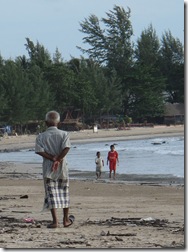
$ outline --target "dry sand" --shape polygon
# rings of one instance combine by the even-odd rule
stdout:
[[[185,248],[184,225],[184,185],[149,185],[118,183],[111,181],[106,182],[93,180],[88,181],[70,180],[70,196],[71,202],[70,213],[76,217],[74,224],[68,228],[64,228],[62,224],[62,209],[58,210],[60,224],[57,229],[47,229],[47,224],[51,222],[51,216],[49,212],[41,212],[44,194],[43,181],[39,179],[22,179],[5,176],[7,169],[19,169],[19,164],[4,163],[0,163],[1,170],[0,177],[0,201],[1,205],[0,212],[0,248],[42,248],[47,249],[68,248],[82,248],[86,249],[103,248],[137,248]],[[102,141],[104,139],[121,140],[150,137],[184,135],[184,126],[172,126],[170,127],[138,128],[118,131],[116,130],[100,130],[96,133],[90,130],[70,133],[72,142]],[[33,148],[36,136],[18,136],[0,139],[0,151],[27,148]],[[35,223],[25,223],[24,219],[29,217],[33,218]]]

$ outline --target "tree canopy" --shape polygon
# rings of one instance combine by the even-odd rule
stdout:
[[[81,58],[73,58],[67,62],[62,59],[61,54],[57,47],[54,54],[51,56],[46,48],[37,41],[36,44],[27,37],[25,47],[29,57],[24,56],[19,56],[14,60],[10,59],[6,60],[0,56],[0,124],[24,124],[30,120],[43,120],[46,112],[51,109],[55,109],[62,113],[66,107],[70,106],[81,109],[84,115],[84,120],[93,117],[97,118],[102,114],[109,114],[129,116],[136,122],[163,115],[164,106],[165,102],[178,103],[184,103],[184,49],[182,44],[178,38],[174,38],[170,31],[165,31],[161,38],[158,37],[155,30],[151,24],[145,29],[142,32],[135,43],[132,42],[133,30],[130,18],[131,14],[130,8],[125,9],[119,6],[115,5],[113,9],[106,13],[106,17],[99,19],[93,14],[83,20],[80,24],[80,32],[84,34],[83,41],[87,45],[87,49],[77,46],[85,56],[81,56]]]

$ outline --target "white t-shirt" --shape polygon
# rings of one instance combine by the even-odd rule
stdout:
[[[45,132],[39,134],[36,139],[35,148],[35,152],[45,152],[54,156],[60,154],[64,148],[69,147],[70,149],[71,145],[68,133],[65,131],[61,130],[54,126],[48,128]],[[60,164],[57,171],[52,171],[52,169],[53,161],[49,160],[50,159],[43,158],[43,178],[49,178],[55,180],[59,179],[68,180],[68,169],[66,159],[64,156],[63,160]]]
[[[103,158],[101,157],[98,158],[98,156],[95,160],[96,166],[96,168],[98,168],[102,169],[103,165]]]

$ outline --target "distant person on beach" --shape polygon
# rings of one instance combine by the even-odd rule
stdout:
[[[63,223],[64,227],[68,227],[72,224],[74,220],[74,215],[69,215],[69,178],[68,169],[66,161],[66,156],[70,149],[71,145],[68,133],[57,128],[60,121],[60,116],[58,112],[54,111],[49,111],[45,117],[45,121],[48,128],[45,132],[39,134],[36,139],[35,148],[35,153],[43,157],[43,178],[44,182],[45,194],[44,206],[43,210],[50,210],[53,220],[51,224],[46,227],[51,228],[58,228],[58,220],[56,210],[58,208],[63,208]]]
[[[115,149],[115,146],[113,145],[110,146],[110,151],[108,152],[107,161],[107,166],[109,162],[109,168],[110,172],[109,177],[111,180],[111,176],[113,170],[113,177],[115,180],[116,176],[116,169],[117,161],[119,164],[118,153]]]
[[[97,179],[100,178],[101,178],[102,169],[104,166],[104,161],[102,157],[101,158],[101,153],[99,151],[96,153],[96,157],[97,156],[95,160],[96,166],[96,173]]]

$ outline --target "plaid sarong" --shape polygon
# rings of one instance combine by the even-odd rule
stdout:
[[[70,204],[69,195],[69,187],[68,183],[63,182],[62,178],[56,181],[49,179],[47,179],[44,181],[45,191],[46,192],[44,206],[43,210],[47,209],[60,208],[69,208],[69,202]]]

